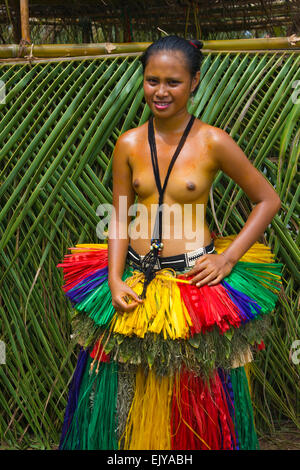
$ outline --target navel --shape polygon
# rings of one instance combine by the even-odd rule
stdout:
[[[188,181],[186,185],[187,189],[191,190],[195,190],[196,186],[192,181]]]
[[[135,179],[133,182],[133,186],[135,187],[139,187],[139,183],[140,184],[138,179]]]

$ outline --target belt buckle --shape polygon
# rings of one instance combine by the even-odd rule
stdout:
[[[202,247],[197,250],[193,250],[199,253],[196,254],[186,253],[186,257],[188,262],[188,266],[191,267],[193,267],[198,259],[203,255],[207,252],[206,251],[205,247]]]

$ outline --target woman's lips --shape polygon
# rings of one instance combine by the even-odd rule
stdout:
[[[156,109],[161,110],[167,109],[170,105],[172,103],[168,102],[154,102],[154,107],[155,105]]]

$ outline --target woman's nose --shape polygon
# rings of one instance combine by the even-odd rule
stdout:
[[[156,92],[157,97],[165,97],[167,94],[167,90],[165,85],[164,84],[160,84],[158,87],[157,91]]]

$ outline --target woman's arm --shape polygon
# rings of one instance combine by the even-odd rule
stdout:
[[[108,243],[108,279],[109,283],[114,280],[122,278],[129,241],[128,232],[129,219],[128,214],[128,207],[134,203],[134,192],[131,183],[131,172],[128,160],[128,148],[126,134],[123,134],[118,140],[115,147],[113,155],[112,173],[113,181],[113,213],[109,224]]]
[[[255,206],[252,210],[245,224],[235,239],[223,253],[225,257],[232,265],[236,264],[243,255],[258,239],[263,233],[275,215],[281,209],[281,202],[279,197],[273,187],[257,169],[253,166],[244,153],[231,136],[221,129],[215,129],[213,136],[213,143],[212,147],[214,156],[219,164],[220,169],[236,182],[244,191]]]
[[[131,288],[121,280],[124,270],[128,247],[129,240],[128,231],[129,220],[128,211],[129,207],[134,203],[135,195],[131,182],[131,170],[129,165],[130,141],[128,137],[128,133],[124,133],[118,140],[114,149],[112,170],[113,180],[113,211],[109,225],[108,236],[108,282],[112,295],[112,302],[114,307],[120,311],[128,311],[134,309],[140,300]],[[129,305],[122,299],[129,294],[136,300]]]

